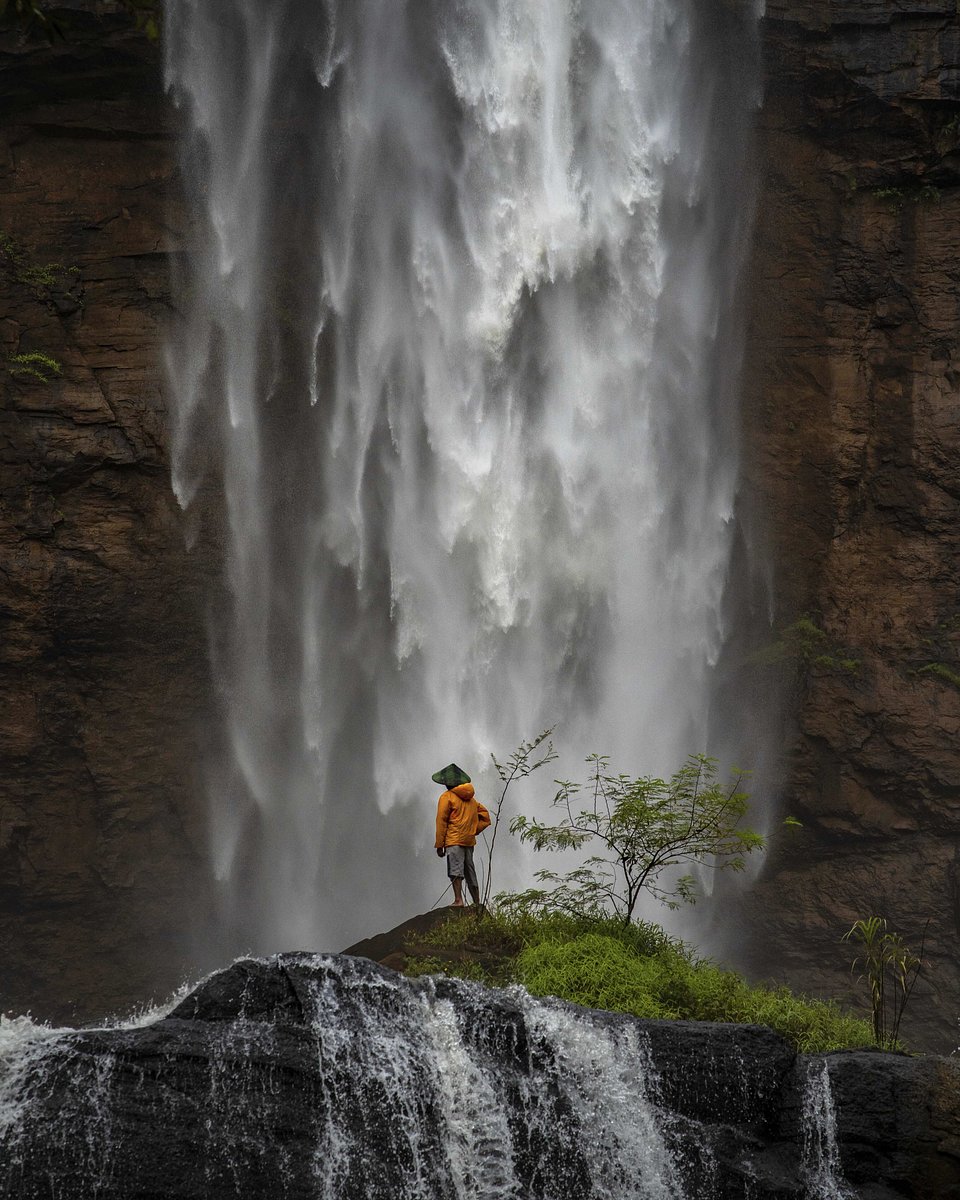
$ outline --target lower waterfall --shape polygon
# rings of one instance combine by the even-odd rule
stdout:
[[[827,1058],[799,1056],[780,1036],[762,1027],[642,1020],[443,978],[409,980],[365,959],[288,953],[268,959],[241,959],[162,1010],[113,1027],[82,1030],[39,1029],[24,1018],[0,1022],[0,1196],[7,1200],[133,1200],[137,1198],[319,1200],[852,1200],[860,1193],[843,1179],[840,1162],[868,1175],[871,1199],[918,1194],[885,1187],[883,1172],[917,1182],[930,1170],[930,1128],[907,1133],[911,1120],[931,1103],[930,1061],[865,1052],[834,1056],[843,1076],[843,1105],[832,1096]]]

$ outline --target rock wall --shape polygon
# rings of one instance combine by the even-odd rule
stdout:
[[[161,333],[170,315],[169,266],[172,158],[167,104],[161,88],[159,51],[123,19],[73,15],[68,41],[51,46],[5,33],[0,44],[0,401],[2,468],[0,530],[0,1010],[31,1011],[53,1019],[93,1017],[170,989],[191,962],[182,941],[186,912],[203,900],[202,813],[195,774],[208,686],[198,559],[186,554],[181,519],[169,485],[161,375]]]
[[[746,431],[749,489],[756,509],[765,515],[775,572],[776,617],[795,723],[788,733],[782,808],[802,820],[803,830],[778,838],[746,915],[753,966],[810,991],[838,995],[851,990],[850,953],[838,939],[857,917],[883,914],[916,947],[928,919],[928,976],[918,986],[905,1026],[914,1043],[944,1050],[956,1046],[960,988],[960,740],[960,174],[960,20],[954,0],[768,0],[765,23],[766,87],[758,150],[762,171],[755,256]]]

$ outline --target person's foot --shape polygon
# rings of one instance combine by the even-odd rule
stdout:
[[[465,907],[464,901],[455,901],[450,907]]]

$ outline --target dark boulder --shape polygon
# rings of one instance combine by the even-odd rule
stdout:
[[[843,1195],[844,1175],[862,1200],[960,1197],[957,1115],[960,1069],[949,1060],[857,1053],[797,1058],[784,1040],[766,1028],[689,1022],[649,1022],[448,979],[410,980],[361,957],[285,953],[267,960],[241,960],[204,981],[165,1017],[150,1024],[47,1035],[28,1030],[0,1055],[0,1196],[7,1200],[218,1200],[229,1197],[271,1200],[461,1200],[585,1200],[602,1197],[689,1200],[797,1200]]]

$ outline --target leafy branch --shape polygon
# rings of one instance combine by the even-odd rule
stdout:
[[[591,754],[592,776],[586,788],[575,782],[561,780],[552,805],[561,815],[554,825],[520,815],[511,823],[510,830],[538,850],[568,851],[596,845],[599,852],[588,857],[579,867],[564,873],[540,869],[535,876],[550,889],[532,889],[501,901],[508,906],[565,912],[572,915],[614,913],[629,925],[642,892],[648,892],[671,909],[697,900],[693,875],[674,875],[674,869],[695,864],[706,869],[742,871],[748,854],[764,846],[762,836],[739,825],[747,812],[748,798],[742,788],[743,776],[738,774],[725,786],[717,778],[717,761],[704,755],[692,755],[670,780],[609,774],[609,757]],[[586,791],[587,805],[576,805]]]

